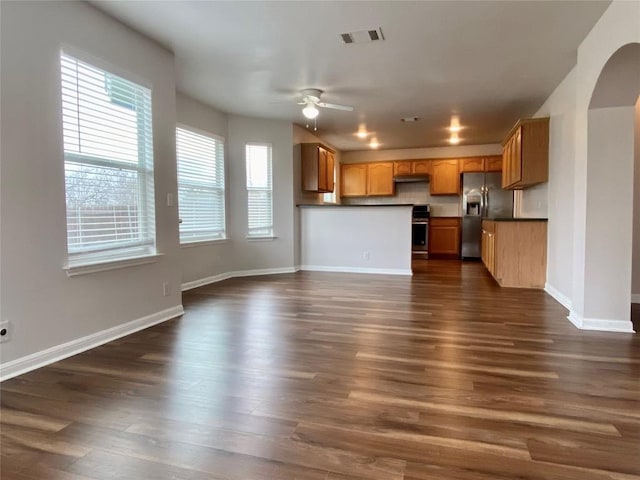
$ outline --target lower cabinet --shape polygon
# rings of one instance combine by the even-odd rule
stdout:
[[[431,217],[429,223],[429,237],[428,250],[430,258],[459,258],[460,252],[460,237],[461,231],[460,222],[460,218],[456,217]]]
[[[546,262],[547,222],[543,220],[507,221],[496,221],[484,220],[482,224],[482,261],[500,286],[505,287],[532,288],[544,288],[546,277]]]

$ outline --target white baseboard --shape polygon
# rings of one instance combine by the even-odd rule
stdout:
[[[237,271],[231,272],[232,277],[244,277],[251,276],[270,275],[274,274],[295,273],[296,270],[295,267],[283,267],[279,268],[275,268],[261,269],[249,270]]]
[[[571,310],[569,316],[567,317],[578,329],[613,332],[634,333],[632,321],[628,320],[604,319],[587,318],[583,317],[573,310]]]
[[[632,293],[631,296],[631,302],[633,303],[640,304],[640,293]]]
[[[182,315],[184,312],[182,304],[174,307],[86,336],[81,338],[34,353],[0,365],[0,382],[80,353],[122,337]]]
[[[181,288],[182,291],[186,291],[202,286],[232,278],[232,276],[229,272],[221,274],[203,278],[198,280],[182,283]]]
[[[180,290],[185,291],[206,285],[237,277],[242,277],[290,273],[294,273],[300,269],[299,267],[282,267],[280,268],[258,269],[253,270],[233,271],[220,274],[193,281],[183,283]]]
[[[329,266],[307,265],[301,265],[299,270],[310,271],[330,272],[349,273],[378,274],[395,275],[406,275],[410,276],[414,274],[411,269],[398,269],[376,268],[342,266]]]
[[[567,296],[562,293],[557,289],[548,283],[545,283],[544,289],[546,293],[547,293],[557,301],[568,310],[572,310],[572,302]]]

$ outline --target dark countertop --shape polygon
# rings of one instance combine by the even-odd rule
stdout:
[[[522,222],[541,221],[545,222],[549,220],[546,218],[524,218],[502,217],[497,217],[495,218],[483,218],[483,220],[495,221],[500,222]]]
[[[415,204],[361,204],[357,205],[347,204],[335,204],[328,203],[324,204],[299,204],[295,206],[305,208],[310,207],[413,207]]]

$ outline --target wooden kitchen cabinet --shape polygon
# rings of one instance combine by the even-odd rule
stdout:
[[[411,174],[420,174],[425,175],[423,174],[432,175],[432,160],[412,160],[411,163]]]
[[[393,162],[378,162],[367,164],[367,196],[390,196],[395,194],[395,184],[393,180],[394,170]]]
[[[440,160],[433,160],[431,165],[432,171],[430,185],[430,195],[458,195],[460,192],[460,179],[458,161],[457,159],[444,159]]]
[[[495,235],[494,237],[495,229],[495,222],[491,221],[482,221],[481,244],[481,257],[482,261],[491,274],[495,276]]]
[[[459,163],[460,169],[460,173],[474,173],[478,172],[480,173],[485,172],[485,157],[472,157],[460,159]]]
[[[412,162],[408,161],[397,161],[395,162],[394,163],[394,175],[410,175],[412,172]]]
[[[341,187],[341,196],[345,197],[366,196],[367,192],[367,164],[363,163],[357,164],[342,164],[340,181]]]
[[[429,221],[429,231],[428,250],[430,258],[459,258],[460,254],[460,238],[461,230],[459,217],[431,217]]]
[[[484,161],[485,171],[488,172],[501,172],[503,168],[503,159],[501,155],[495,156],[485,157]]]
[[[502,168],[502,188],[507,189],[522,189],[548,181],[549,119],[549,117],[519,120],[509,133],[503,143]]]
[[[333,192],[334,188],[334,177],[335,161],[334,152],[319,143],[302,143],[301,148],[302,174],[302,190],[310,192],[317,192],[322,193]]]
[[[546,260],[547,226],[546,220],[527,220],[493,221],[483,220],[482,225],[482,261],[500,286],[505,287],[528,288],[544,288],[546,277]]]
[[[370,163],[341,164],[341,196],[346,197],[369,196],[390,196],[395,194],[395,184],[393,180],[394,172],[394,162],[374,162]]]

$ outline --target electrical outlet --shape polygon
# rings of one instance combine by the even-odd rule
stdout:
[[[163,296],[169,296],[170,294],[170,283],[168,282],[163,282],[162,287]]]
[[[11,340],[12,332],[12,326],[10,322],[8,321],[2,321],[4,322],[0,322],[0,343],[6,342]]]
[[[363,256],[364,260],[370,260],[370,252],[366,251],[364,253],[363,251]]]

